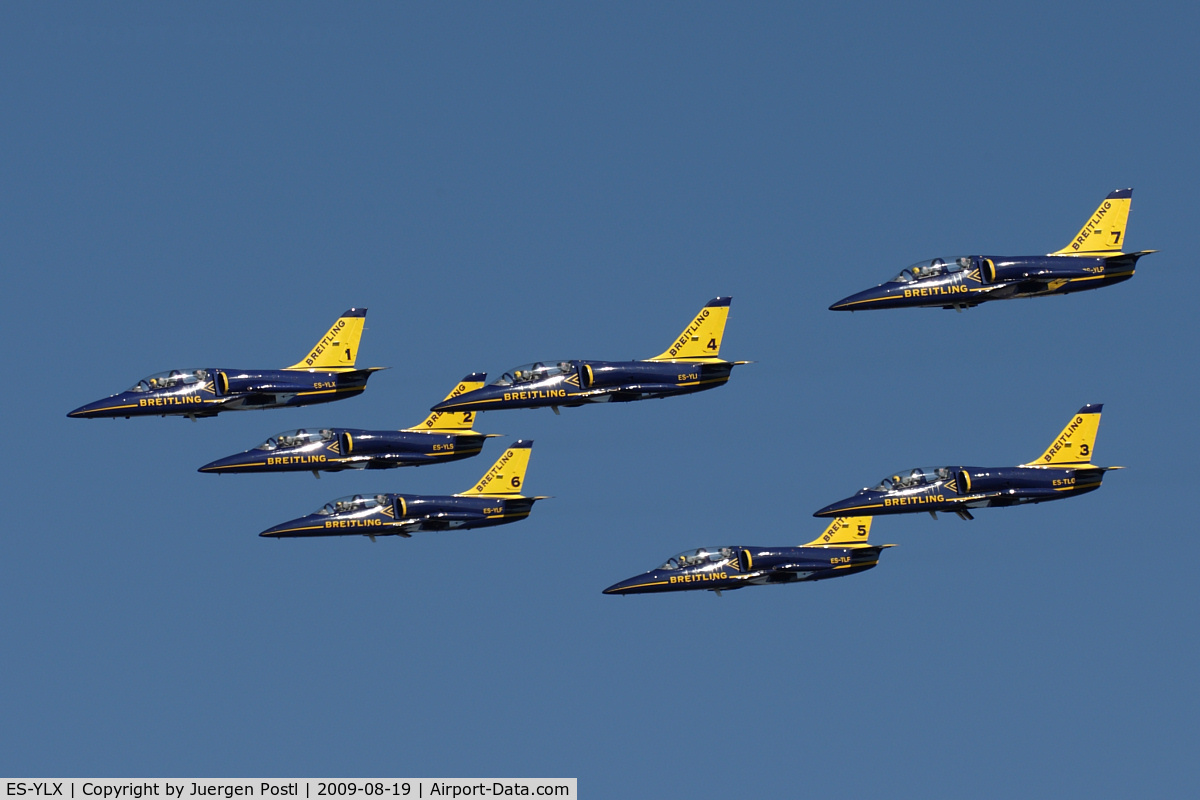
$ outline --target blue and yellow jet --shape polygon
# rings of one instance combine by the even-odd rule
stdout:
[[[178,415],[193,419],[214,416],[223,411],[290,407],[329,402],[354,396],[364,391],[370,375],[382,367],[355,369],[355,363],[367,309],[352,308],[343,314],[300,362],[281,370],[246,370],[207,368],[172,370],[151,375],[124,392],[82,406],[69,413],[69,417],[87,418]]]
[[[1089,404],[1080,409],[1042,455],[1035,461],[1015,467],[989,467],[953,466],[930,468],[919,467],[891,474],[874,487],[862,489],[855,495],[822,508],[813,516],[834,517],[850,514],[867,515],[899,514],[929,511],[936,519],[936,511],[954,512],[964,519],[973,519],[970,509],[1044,502],[1077,496],[1098,489],[1106,471],[1122,467],[1099,467],[1090,463],[1103,407],[1099,404]]]
[[[433,406],[432,411],[484,411],[497,409],[551,407],[557,414],[559,406],[572,407],[603,402],[625,402],[685,394],[712,389],[727,382],[734,366],[749,363],[744,361],[729,362],[721,359],[719,353],[731,298],[719,297],[709,301],[663,354],[645,360],[616,362],[583,360],[538,361],[515,368],[490,385]]]
[[[814,581],[854,574],[876,567],[883,549],[894,545],[871,545],[868,541],[872,516],[836,518],[819,538],[803,546],[783,547],[732,546],[700,548],[674,556],[658,568],[615,584],[604,590],[605,594],[630,594],[701,590],[719,592],[750,586]]]
[[[862,310],[907,307],[931,307],[960,310],[993,300],[1060,295],[1112,285],[1133,277],[1137,260],[1155,250],[1124,253],[1122,247],[1133,189],[1120,189],[1110,193],[1067,246],[1045,256],[991,256],[973,255],[925,260],[907,267],[890,281],[842,299],[830,306],[831,310]]]
[[[486,527],[519,521],[528,516],[535,502],[547,497],[523,497],[520,492],[531,452],[532,441],[521,440],[512,444],[475,485],[466,491],[452,496],[436,496],[397,494],[351,495],[328,503],[314,513],[273,527],[259,534],[263,537],[280,538],[353,535],[363,535],[375,540],[377,536],[395,535],[408,538],[415,532]]]
[[[449,413],[433,412],[417,427],[398,430],[370,430],[339,428],[300,429],[277,434],[251,450],[216,460],[200,467],[198,471],[207,473],[278,472],[312,471],[319,479],[321,471],[339,471],[347,469],[384,469],[455,461],[479,455],[485,441],[500,434],[484,434],[472,430],[476,412]],[[485,385],[486,374],[478,373],[464,377],[447,397],[451,398]]]

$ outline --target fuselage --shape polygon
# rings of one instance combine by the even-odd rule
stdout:
[[[569,407],[601,402],[624,402],[692,393],[714,388],[728,381],[734,363],[717,360],[709,362],[669,361],[616,361],[573,360],[534,362],[506,373],[499,381],[435,405],[433,411],[482,411],[508,408]]]
[[[272,527],[259,534],[264,537],[280,538],[353,535],[380,536],[391,535],[410,536],[413,532],[488,527],[518,521],[528,516],[534,503],[542,498],[478,496],[438,496],[389,494],[357,495],[333,501],[314,513]]]
[[[967,256],[921,262],[905,270],[893,280],[844,298],[830,306],[831,310],[860,310],[908,307],[962,308],[993,300],[1065,294],[1108,286],[1127,280],[1134,275],[1136,261],[1143,253],[1115,256]]]
[[[225,411],[303,406],[329,402],[354,396],[364,391],[372,370],[335,371],[279,370],[211,369],[174,370],[144,379],[127,391],[87,404],[70,412],[67,416],[84,418],[181,415],[192,417],[209,417]]]
[[[339,471],[347,469],[384,469],[455,461],[479,455],[488,436],[476,432],[444,433],[404,430],[370,430],[339,428],[288,431],[272,437],[256,448],[213,461],[199,468],[199,472],[216,473],[315,471]]]
[[[971,509],[1045,502],[1088,493],[1100,487],[1104,473],[1103,468],[1037,467],[983,467],[957,466],[925,471],[902,472],[873,488],[864,488],[851,497],[826,506],[813,515],[821,518],[854,515],[881,515],[933,511],[955,512]]]
[[[617,583],[604,590],[604,594],[629,594],[700,590],[724,591],[754,585],[779,584],[821,580],[853,574],[870,569],[877,565],[882,547],[872,546],[839,547],[834,546],[764,547],[752,546],[726,546],[689,551],[685,563],[677,555],[661,567]]]

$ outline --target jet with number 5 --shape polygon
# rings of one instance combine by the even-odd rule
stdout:
[[[1110,193],[1067,246],[1048,255],[1020,256],[995,256],[971,255],[927,260],[911,265],[890,281],[842,299],[830,306],[831,310],[863,310],[908,307],[929,307],[961,310],[988,301],[1067,294],[1116,284],[1132,278],[1137,261],[1154,250],[1123,253],[1122,247],[1131,201],[1132,189],[1120,189]]]
[[[270,538],[292,538],[353,535],[364,535],[374,540],[379,536],[395,535],[408,538],[415,532],[487,527],[520,521],[529,515],[535,502],[548,498],[522,496],[520,492],[531,452],[532,440],[515,441],[474,486],[464,492],[449,496],[399,494],[351,495],[328,503],[314,513],[274,526],[259,535]]]
[[[371,374],[383,367],[356,369],[355,364],[367,309],[352,308],[345,312],[300,362],[282,369],[266,370],[247,370],[216,368],[178,369],[155,374],[143,379],[126,391],[82,406],[69,413],[69,417],[86,418],[178,415],[190,418],[211,417],[225,411],[303,406],[340,400],[362,393]]]
[[[719,594],[723,591],[758,585],[772,585],[821,580],[854,574],[876,567],[883,549],[894,545],[871,545],[868,541],[872,516],[835,519],[817,539],[805,545],[778,547],[732,546],[700,548],[678,554],[656,569],[620,582],[602,591],[606,594],[656,593],[695,590],[709,590]]]
[[[964,519],[972,519],[971,509],[1046,502],[1080,495],[1099,489],[1106,471],[1122,467],[1100,467],[1090,463],[1103,407],[1099,403],[1082,407],[1043,454],[1035,461],[1015,467],[950,466],[931,468],[914,468],[889,475],[874,487],[863,489],[853,496],[821,508],[813,516],[877,515],[928,512],[936,519],[938,511],[952,512]]]
[[[432,411],[483,411],[499,409],[550,407],[557,413],[560,406],[573,407],[590,403],[623,402],[687,394],[715,388],[727,382],[734,366],[750,363],[745,361],[728,362],[718,357],[731,298],[719,297],[710,301],[667,349],[660,355],[641,361],[605,361],[583,360],[541,361],[523,365],[505,373],[492,384],[435,405]]]
[[[479,455],[485,441],[500,434],[484,434],[472,430],[476,412],[433,412],[418,427],[399,430],[367,430],[347,428],[300,429],[277,434],[253,449],[213,461],[197,470],[204,473],[289,472],[311,471],[318,479],[322,471],[339,471],[349,469],[384,469],[455,461]],[[486,374],[472,374],[460,381],[448,397],[454,397],[484,385]]]

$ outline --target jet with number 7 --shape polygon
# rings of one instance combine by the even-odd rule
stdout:
[[[907,307],[926,307],[962,310],[988,301],[1067,294],[1116,284],[1132,278],[1137,261],[1154,250],[1123,253],[1122,247],[1131,201],[1132,189],[1120,189],[1110,193],[1067,246],[1047,255],[1023,256],[994,256],[972,255],[931,259],[911,265],[890,281],[839,300],[829,309],[851,311]]]
[[[734,366],[750,363],[745,361],[728,362],[718,357],[731,298],[717,297],[707,303],[684,330],[662,354],[646,360],[628,361],[565,360],[532,362],[509,371],[492,384],[443,401],[431,409],[436,412],[484,411],[499,409],[550,407],[557,413],[560,406],[571,407],[600,402],[625,402],[687,394],[715,388],[727,382]]]
[[[1099,489],[1106,471],[1123,467],[1100,467],[1090,463],[1103,408],[1101,404],[1089,404],[1080,409],[1038,460],[1014,467],[951,466],[905,470],[885,477],[877,486],[863,489],[853,496],[829,505],[814,513],[818,517],[834,517],[850,515],[877,515],[928,512],[935,518],[938,511],[952,512],[964,519],[973,519],[970,509],[1046,502],[1080,495]]]

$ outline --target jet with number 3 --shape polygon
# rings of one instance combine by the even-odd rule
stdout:
[[[246,370],[215,368],[177,369],[155,374],[143,379],[124,392],[82,406],[69,413],[68,417],[87,418],[177,415],[190,418],[211,417],[225,411],[276,408],[310,405],[344,399],[362,393],[371,374],[383,367],[356,369],[355,364],[367,309],[351,308],[342,315],[301,361],[287,368],[270,370]]]
[[[1046,502],[1080,495],[1099,489],[1106,471],[1122,467],[1100,467],[1090,463],[1103,407],[1099,403],[1082,407],[1043,454],[1035,461],[1015,467],[988,467],[954,466],[905,470],[888,476],[873,488],[864,488],[853,496],[821,508],[813,516],[877,515],[928,512],[936,519],[938,511],[952,512],[964,519],[972,519],[971,509]]]
[[[274,435],[253,449],[219,459],[198,469],[208,474],[312,471],[318,479],[322,471],[339,471],[349,469],[384,469],[455,461],[479,455],[485,441],[500,434],[484,434],[472,430],[476,412],[433,412],[418,427],[399,430],[367,430],[347,428],[298,429]],[[454,397],[484,385],[486,374],[472,374],[460,381],[448,397]]]
[[[523,365],[507,372],[492,384],[445,401],[433,407],[432,411],[485,411],[498,409],[551,407],[557,414],[559,407],[575,407],[590,403],[625,402],[693,393],[718,387],[729,381],[733,366],[750,363],[745,361],[728,362],[718,357],[731,298],[719,297],[710,301],[667,349],[660,355],[641,361],[604,361],[582,360],[541,361]]]
[[[656,569],[620,582],[602,591],[606,594],[631,594],[705,590],[719,594],[723,591],[758,585],[772,585],[821,580],[854,574],[876,567],[883,549],[894,545],[871,545],[868,541],[872,517],[836,518],[817,539],[805,545],[778,547],[732,546],[699,548],[678,554]]]
[[[512,444],[474,486],[464,492],[449,496],[398,494],[352,495],[332,501],[313,513],[272,527],[259,535],[270,538],[293,538],[356,535],[364,535],[374,540],[379,536],[394,535],[409,538],[416,532],[488,527],[522,520],[530,514],[534,503],[547,497],[525,497],[520,493],[531,452],[532,440],[519,440]]]
[[[1022,256],[994,256],[972,255],[927,260],[911,265],[890,281],[839,300],[829,309],[851,311],[908,307],[927,307],[962,310],[988,301],[1067,294],[1116,284],[1132,278],[1138,259],[1154,251],[1121,252],[1133,189],[1120,189],[1110,193],[1067,246],[1048,255]]]

